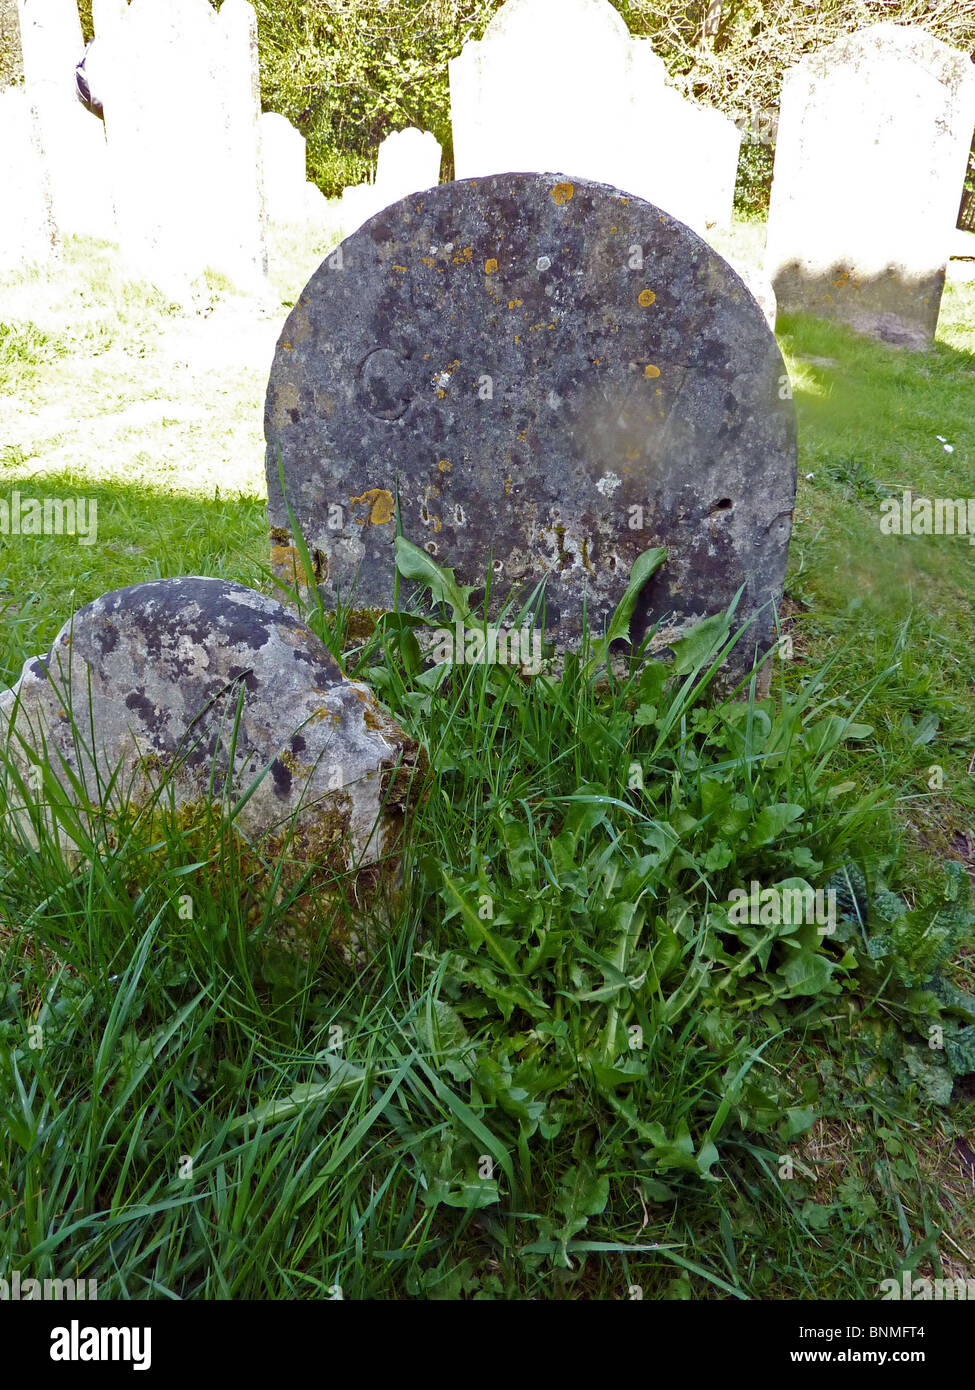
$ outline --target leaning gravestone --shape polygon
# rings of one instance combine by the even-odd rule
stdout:
[[[209,268],[226,274],[244,288],[261,290],[267,267],[261,176],[256,20],[253,7],[244,0],[225,0],[218,14],[206,0],[131,0],[93,0],[96,40],[121,251],[127,262],[155,283],[178,292]]]
[[[842,37],[822,51],[807,56],[786,74],[782,94],[768,226],[766,265],[782,313],[803,312],[848,323],[859,330],[899,344],[921,347],[934,336],[953,232],[975,123],[975,69],[970,58],[920,29],[882,24]]]
[[[37,130],[25,91],[18,86],[0,90],[0,186],[4,190],[0,202],[0,274],[18,268],[26,263],[47,261],[58,242],[57,229],[53,219],[46,165],[42,157]]]
[[[603,185],[542,175],[510,174],[440,186],[389,208],[344,242],[313,276],[284,326],[271,371],[265,414],[272,562],[284,580],[296,579],[295,551],[277,469],[280,456],[288,502],[308,544],[326,602],[387,609],[393,600],[397,494],[404,534],[468,584],[481,584],[493,565],[492,606],[545,580],[549,634],[563,647],[579,635],[584,602],[594,627],[612,614],[640,552],[664,544],[670,557],[645,588],[632,631],[637,639],[658,618],[666,626],[656,645],[727,604],[743,584],[742,618],[765,609],[740,657],[771,639],[769,601],[781,595],[796,483],[795,418],[783,361],[762,312],[736,273],[695,234],[651,205]]]
[[[456,177],[479,177],[507,171],[557,171],[613,184],[653,202],[703,233],[708,225],[729,226],[742,133],[725,114],[687,100],[669,83],[665,66],[647,39],[632,37],[623,18],[608,0],[507,0],[491,19],[481,40],[468,43],[448,67]]]
[[[77,0],[19,0],[19,16],[26,94],[32,110],[36,136],[50,193],[53,219],[59,233],[112,240],[115,235],[115,222],[104,128],[101,122],[86,112],[77,100],[76,67],[85,52]],[[0,196],[9,197],[8,188]]]
[[[36,782],[31,769],[45,764],[85,819],[91,808],[146,807],[165,777],[161,806],[192,809],[204,801],[236,803],[264,769],[266,775],[235,815],[234,826],[245,841],[298,866],[317,864],[336,876],[368,869],[360,887],[369,893],[394,877],[396,848],[418,749],[361,684],[346,681],[324,645],[283,605],[242,586],[211,578],[187,577],[145,583],[106,594],[75,614],[60,631],[46,656],[27,660],[16,686],[0,694],[0,739],[24,786]],[[8,813],[30,842],[34,837],[27,808],[18,806],[17,784],[7,784]]]

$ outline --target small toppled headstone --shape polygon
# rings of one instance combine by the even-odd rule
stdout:
[[[186,577],[145,583],[106,594],[75,614],[58,633],[47,656],[28,660],[16,685],[0,694],[0,733],[7,757],[29,787],[38,783],[33,768],[43,761],[84,816],[79,789],[92,807],[146,806],[165,779],[160,806],[193,809],[204,801],[237,803],[264,768],[267,773],[233,819],[243,840],[296,865],[318,864],[330,875],[368,871],[363,885],[390,884],[395,874],[395,854],[418,750],[363,685],[345,680],[325,646],[283,605],[243,586],[212,578]],[[8,803],[8,812],[32,838],[29,815]],[[7,785],[8,800],[17,803],[16,784]]]
[[[548,633],[563,648],[579,636],[584,606],[595,629],[614,611],[637,556],[650,547],[667,546],[669,559],[644,588],[630,631],[636,641],[659,619],[658,647],[704,616],[725,608],[743,585],[740,619],[765,612],[736,650],[742,663],[770,644],[771,602],[781,596],[796,483],[795,416],[783,360],[760,308],[732,269],[694,233],[653,206],[606,186],[545,175],[510,174],[443,185],[389,208],[344,242],[315,273],[283,327],[271,372],[265,413],[272,563],[287,583],[301,577],[279,479],[279,457],[288,501],[308,545],[325,603],[389,609],[393,602],[397,496],[404,534],[469,585],[482,585],[491,568],[494,613],[512,590],[525,596],[545,579]]]
[[[881,24],[848,35],[806,57],[786,73],[782,92],[768,226],[766,265],[782,313],[804,312],[849,324],[857,330],[903,346],[924,347],[934,336],[975,120],[975,67],[970,58],[918,28]]]
[[[510,171],[552,171],[611,184],[648,200],[701,233],[710,225],[729,226],[742,133],[724,113],[688,100],[669,82],[666,67],[646,38],[632,38],[624,19],[608,0],[508,0],[492,17],[481,41],[471,41],[449,65],[451,112],[456,178],[480,177]]]

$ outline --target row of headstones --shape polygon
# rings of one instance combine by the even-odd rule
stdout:
[[[765,269],[782,313],[803,311],[850,321],[859,329],[915,346],[933,336],[975,125],[975,69],[969,57],[915,27],[880,24],[843,37],[821,51],[808,55],[786,73],[780,103]],[[601,181],[646,198],[699,232],[730,223],[741,133],[725,115],[685,100],[667,84],[665,69],[646,39],[633,38],[609,0],[508,0],[488,26],[482,41],[469,43],[449,67],[456,177],[477,177],[505,170],[560,171]]]
[[[93,0],[97,39],[85,61],[85,77],[104,112],[104,124],[77,100],[76,68],[85,50],[76,0],[18,0],[25,85],[0,92],[0,175],[7,195],[0,204],[0,268],[43,258],[63,235],[86,235],[118,243],[126,262],[149,279],[175,286],[212,266],[247,286],[258,285],[267,268],[266,223],[322,218],[326,200],[306,178],[305,140],[282,116],[260,113],[256,18],[246,0],[227,0],[218,14],[205,0],[169,0],[165,7],[150,0]]]
[[[87,233],[118,241],[126,259],[151,278],[213,267],[248,285],[266,270],[265,221],[320,216],[324,200],[306,180],[304,140],[282,117],[260,116],[255,13],[246,0],[226,0],[218,16],[207,0],[94,0],[99,81],[105,106],[105,128],[75,102],[74,70],[83,46],[76,0],[19,0],[27,87],[0,96],[4,185],[13,192],[0,211],[0,259],[50,246],[58,231]],[[883,24],[855,33],[806,58],[786,74],[781,100],[765,269],[783,311],[809,310],[903,342],[922,341],[933,335],[975,118],[975,70],[969,58],[916,28]],[[456,177],[476,178],[507,170],[563,172],[604,182],[651,201],[699,232],[730,223],[742,132],[725,115],[686,100],[667,83],[665,67],[645,39],[633,38],[609,0],[507,0],[484,33],[449,64]],[[380,149],[375,181],[345,190],[339,219],[346,234],[398,199],[439,183],[442,151],[432,134],[410,130],[391,135]],[[544,80],[539,78],[538,53],[545,53]]]
[[[934,336],[951,244],[975,126],[975,68],[969,58],[919,28],[880,24],[841,38],[787,71],[781,95],[765,262],[766,284],[745,272],[752,291],[787,313],[804,311],[849,322],[858,329],[898,343],[919,346]],[[667,82],[666,70],[646,39],[634,38],[609,0],[506,0],[479,42],[470,42],[449,66],[456,178],[479,178],[507,170],[563,172],[607,183],[654,203],[698,232],[730,225],[742,133],[724,114],[686,100]],[[441,151],[433,137],[414,130],[393,136],[380,151],[376,182],[344,191],[343,220],[347,233],[398,199],[438,182]],[[543,81],[537,61],[545,53]]]

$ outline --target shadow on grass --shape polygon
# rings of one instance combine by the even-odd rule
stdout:
[[[230,579],[258,589],[266,586],[267,543],[264,500],[238,497],[205,499],[181,496],[144,486],[92,483],[74,472],[8,481],[0,470],[0,501],[7,501],[12,529],[14,509],[22,518],[27,500],[45,501],[85,500],[89,527],[94,505],[93,544],[78,534],[0,534],[0,683],[12,683],[26,657],[46,649],[69,614],[106,592],[149,580],[193,574]]]

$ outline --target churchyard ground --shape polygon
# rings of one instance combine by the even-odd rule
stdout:
[[[946,903],[946,860],[975,873],[973,550],[964,536],[884,534],[881,504],[892,497],[968,498],[975,444],[975,281],[950,280],[933,350],[907,353],[811,320],[786,320],[778,333],[800,416],[799,493],[771,700],[749,716],[764,731],[800,702],[856,724],[825,770],[804,755],[769,789],[733,737],[721,744],[701,697],[591,682],[577,669],[549,689],[473,665],[440,698],[417,682],[401,642],[378,649],[346,622],[329,632],[352,673],[366,663],[380,695],[432,748],[431,794],[410,832],[413,883],[381,954],[358,976],[327,952],[307,963],[263,949],[262,929],[284,908],[259,893],[228,844],[170,828],[159,843],[107,843],[79,876],[48,855],[4,858],[0,873],[2,1131],[0,1254],[42,1278],[70,1267],[98,1280],[101,1296],[314,1297],[872,1298],[906,1267],[921,1276],[975,1278],[971,1084],[930,1070],[926,1009],[906,968],[897,982],[880,967],[873,992],[833,965],[834,996],[789,992],[763,975],[656,1013],[616,1013],[611,962],[572,956],[569,927],[595,923],[590,944],[626,941],[630,819],[613,820],[621,747],[653,714],[700,735],[696,752],[756,816],[794,802],[809,810],[807,852],[866,862],[911,909]],[[97,538],[0,535],[0,661],[6,686],[76,610],[109,589],[181,573],[217,576],[269,591],[261,415],[273,347],[286,312],[330,245],[291,238],[272,247],[273,296],[258,309],[215,276],[194,313],[119,278],[109,247],[71,240],[59,267],[6,281],[0,340],[2,495],[97,501]],[[566,1004],[555,1018],[535,1011],[526,959],[506,971],[504,939],[522,901],[552,922],[550,950],[532,964],[553,973]],[[673,822],[695,803],[676,731],[640,769]],[[647,1090],[631,1103],[611,1043],[630,1029],[633,1049],[650,1049]],[[501,956],[488,983],[455,944],[479,933]],[[955,990],[975,989],[969,945],[945,970]],[[458,1017],[461,982],[484,991],[480,1018]],[[740,251],[761,241],[762,227],[746,223],[717,249]],[[673,982],[658,956],[659,1000],[674,1000]],[[636,1150],[656,1157],[635,1180]],[[557,902],[545,897],[546,875],[562,885]],[[717,853],[704,872],[726,873]]]

